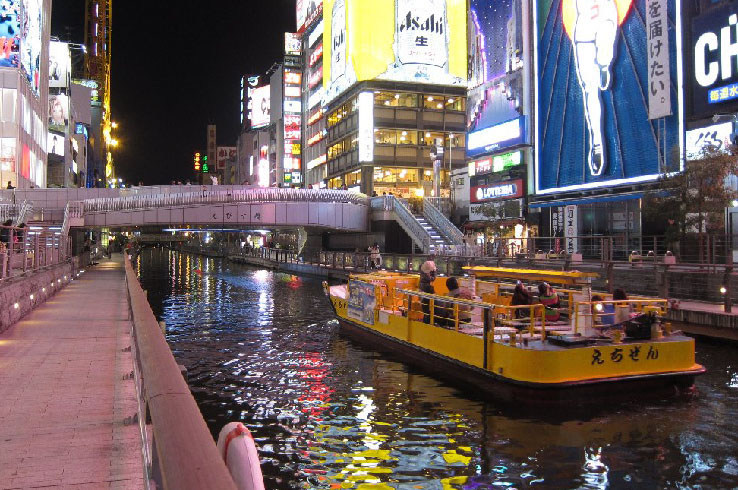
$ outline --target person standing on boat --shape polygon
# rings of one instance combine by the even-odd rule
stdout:
[[[560,316],[559,308],[560,304],[558,296],[555,290],[547,283],[545,282],[539,284],[539,302],[545,306],[545,318],[546,322],[555,322],[559,320]]]
[[[422,293],[435,294],[433,283],[436,278],[437,269],[435,263],[432,258],[422,264],[420,270],[420,277],[419,288]],[[430,299],[426,298],[421,298],[421,302],[423,314],[423,322],[430,325]]]

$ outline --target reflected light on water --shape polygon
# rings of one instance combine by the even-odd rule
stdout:
[[[471,394],[404,364],[404,359],[376,352],[371,344],[361,343],[341,333],[318,280],[240,266],[221,260],[145,250],[141,255],[141,281],[156,315],[168,325],[167,339],[178,362],[187,367],[190,388],[214,436],[227,422],[242,421],[252,432],[260,452],[266,488],[278,490],[316,489],[483,490],[494,488],[738,488],[735,448],[738,444],[738,378],[734,367],[735,347],[699,344],[698,361],[706,365],[709,373],[698,380],[700,396],[693,400],[607,408],[587,416],[541,414],[540,418],[525,417],[517,410]]]
[[[584,452],[585,461],[583,478],[587,483],[587,488],[591,488],[606,489],[608,486],[608,467],[602,461],[602,447],[596,448],[586,448]]]

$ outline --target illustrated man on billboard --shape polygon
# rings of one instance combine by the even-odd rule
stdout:
[[[618,10],[615,0],[574,0],[576,7],[576,17],[573,33],[573,42],[577,73],[583,96],[585,117],[589,129],[590,143],[588,158],[588,165],[592,177],[601,175],[606,166],[603,130],[603,116],[600,92],[609,89],[612,83],[611,66],[613,61],[618,22]]]

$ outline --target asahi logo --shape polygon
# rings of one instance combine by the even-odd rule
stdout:
[[[399,32],[410,31],[417,31],[442,34],[446,31],[444,30],[445,23],[442,15],[437,18],[435,14],[432,14],[424,19],[417,15],[413,15],[413,11],[408,11],[406,15],[399,26]]]
[[[396,0],[396,54],[399,65],[423,65],[447,68],[448,58],[447,33],[448,28],[446,10],[446,0]],[[420,79],[431,76],[427,73],[427,68],[420,67],[413,70],[420,70],[413,78]]]

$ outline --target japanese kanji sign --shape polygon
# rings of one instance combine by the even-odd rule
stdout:
[[[667,0],[646,0],[646,36],[648,55],[648,84],[649,106],[649,119],[656,119],[671,115],[670,77],[667,5]]]

